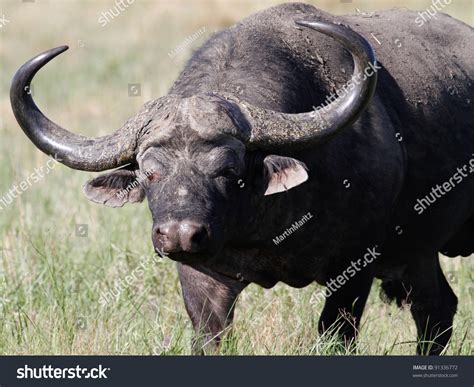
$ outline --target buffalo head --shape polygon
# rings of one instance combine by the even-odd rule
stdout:
[[[147,198],[153,217],[152,240],[156,250],[169,253],[172,259],[188,262],[215,254],[231,237],[238,214],[253,203],[248,194],[261,197],[290,189],[306,181],[308,177],[305,164],[292,158],[275,155],[280,150],[309,147],[327,140],[355,121],[368,104],[376,86],[376,76],[363,77],[363,69],[376,61],[370,46],[360,35],[341,25],[313,22],[298,22],[303,26],[325,33],[341,43],[352,55],[354,62],[353,87],[350,92],[334,100],[328,107],[305,113],[291,114],[266,110],[241,100],[236,96],[218,92],[198,95],[186,98],[171,94],[147,103],[137,115],[127,121],[124,126],[112,134],[96,138],[88,138],[71,133],[49,120],[37,107],[27,90],[36,72],[52,59],[66,50],[66,46],[51,49],[29,60],[16,72],[11,89],[11,102],[16,119],[30,140],[42,151],[57,158],[71,168],[88,171],[101,171],[121,167],[87,182],[83,191],[91,201],[114,207],[122,206],[127,202],[140,202]]]

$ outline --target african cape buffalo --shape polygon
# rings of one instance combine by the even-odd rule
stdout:
[[[303,287],[315,281],[326,286],[341,276],[347,280],[327,295],[319,323],[319,332],[335,326],[345,343],[353,341],[374,276],[381,279],[386,295],[400,303],[409,301],[418,332],[418,354],[440,354],[450,338],[457,300],[441,270],[438,257],[440,251],[451,256],[474,253],[474,181],[469,174],[469,162],[474,163],[473,84],[474,65],[472,43],[474,36],[472,28],[442,13],[419,28],[415,12],[396,10],[376,13],[370,18],[360,14],[336,17],[303,3],[283,4],[255,14],[213,36],[194,53],[167,95],[149,102],[116,133],[98,138],[88,138],[68,132],[45,117],[36,106],[26,90],[36,72],[68,47],[60,47],[44,52],[24,64],[13,78],[10,99],[17,121],[29,138],[41,151],[55,156],[71,168],[92,172],[123,167],[93,179],[85,185],[85,195],[92,201],[115,207],[147,198],[153,216],[152,239],[155,248],[177,262],[185,305],[199,338],[194,344],[198,351],[206,341],[218,345],[223,330],[232,320],[236,297],[251,282],[269,288],[282,281],[294,287]],[[371,259],[365,267],[354,267],[366,257]],[[142,184],[132,184],[146,171],[147,175]]]

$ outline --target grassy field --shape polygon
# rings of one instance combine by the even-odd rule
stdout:
[[[16,197],[10,205],[0,211],[0,354],[190,354],[191,328],[182,301],[174,263],[165,259],[151,266],[114,302],[103,308],[99,302],[101,294],[127,275],[153,252],[150,238],[151,218],[146,204],[113,209],[92,204],[82,195],[82,184],[92,176],[55,164],[44,177]],[[101,14],[114,6],[113,1],[0,1],[0,13],[9,21],[0,28],[0,197],[41,167],[46,171],[48,159],[29,142],[14,120],[9,103],[8,90],[14,71],[24,60],[45,49],[64,44],[72,48],[53,62],[34,80],[33,91],[36,101],[51,119],[78,133],[94,136],[110,133],[136,112],[145,101],[165,94],[192,51],[216,30],[226,27],[252,12],[279,3],[274,1],[136,1],[103,28],[98,20]],[[223,354],[340,354],[333,344],[317,336],[317,322],[323,305],[310,305],[311,295],[320,288],[316,284],[298,291],[282,284],[268,291],[251,284],[242,294],[237,309],[233,335],[224,343]],[[380,285],[375,282],[364,315],[359,342],[353,354],[413,354],[415,350],[415,328],[409,312],[383,303],[379,297]],[[473,354],[473,259],[442,259],[443,267],[459,300],[452,342],[447,354]],[[311,1],[318,7],[339,14],[355,12],[355,7],[364,12],[404,5],[409,8],[422,10],[431,5],[431,1],[370,1],[354,0],[350,4],[334,1]],[[471,0],[457,0],[445,8],[446,12],[473,25],[473,12]],[[140,95],[129,96],[129,84],[140,84]],[[182,50],[184,40],[194,34],[198,36]]]

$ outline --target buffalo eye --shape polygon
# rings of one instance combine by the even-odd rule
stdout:
[[[140,173],[143,181],[154,182],[161,180],[163,176],[164,167],[160,162],[153,157],[147,157],[142,164],[141,173]]]
[[[147,181],[151,182],[155,182],[159,180],[160,180],[160,174],[156,171],[148,171],[150,172],[145,172],[145,174]]]
[[[239,172],[235,166],[227,166],[229,167],[225,167],[219,170],[212,175],[212,177],[217,178],[215,177],[234,178],[239,175]]]

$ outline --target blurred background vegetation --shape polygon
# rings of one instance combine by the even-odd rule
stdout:
[[[190,326],[182,303],[174,263],[166,261],[154,266],[120,296],[118,301],[103,309],[98,302],[101,293],[114,285],[114,281],[130,273],[152,250],[150,238],[151,218],[146,203],[113,210],[90,203],[82,194],[82,184],[92,176],[57,165],[54,170],[0,211],[0,354],[97,354],[130,354],[189,353]],[[257,11],[281,3],[277,1],[143,1],[137,0],[103,27],[99,21],[101,14],[115,7],[114,1],[40,0],[0,0],[0,13],[7,21],[0,30],[0,197],[39,167],[45,166],[48,159],[29,142],[15,122],[9,103],[9,87],[14,71],[26,60],[41,51],[68,43],[70,50],[53,61],[34,79],[33,92],[37,104],[51,119],[77,133],[93,136],[109,133],[119,127],[147,101],[165,94],[193,51],[215,31],[222,29]],[[315,284],[299,291],[280,284],[269,292],[252,285],[242,294],[236,314],[236,334],[224,343],[224,354],[339,354],[334,346],[317,338],[316,331],[321,305],[310,306],[309,299],[319,287]],[[414,354],[415,329],[409,312],[382,303],[378,296],[379,286],[375,283],[365,312],[359,344],[354,353],[365,354]],[[453,341],[448,354],[469,354],[473,352],[472,269],[469,259],[443,259],[443,266],[460,301]],[[306,1],[334,14],[377,11],[397,7],[424,11],[432,5],[431,0],[349,0]],[[454,0],[443,11],[473,26],[474,17],[472,0]],[[175,49],[204,26],[205,32],[177,53]],[[139,83],[139,95],[129,95],[129,85]],[[87,235],[77,232],[79,225],[86,225]]]

